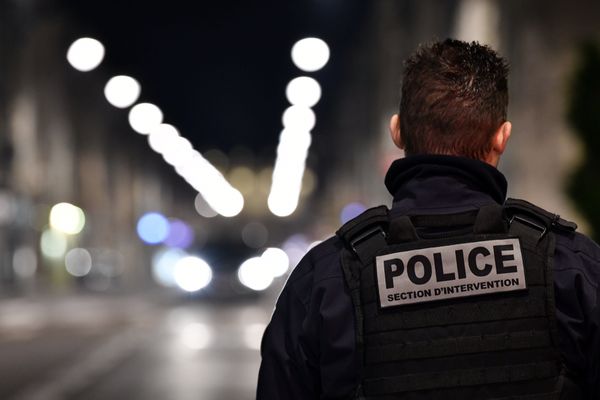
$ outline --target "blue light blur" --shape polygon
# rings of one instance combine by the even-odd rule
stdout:
[[[169,233],[169,223],[166,217],[159,213],[155,212],[145,213],[138,221],[137,226],[137,233],[141,240],[148,244],[157,244],[163,242],[167,237]]]
[[[357,202],[353,202],[346,205],[342,210],[340,216],[341,223],[343,224],[354,218],[359,215],[366,210],[366,206]]]
[[[193,231],[189,225],[184,222],[180,220],[170,220],[170,223],[168,235],[164,241],[164,244],[170,247],[184,249],[189,247],[192,243],[194,239],[194,235]]]

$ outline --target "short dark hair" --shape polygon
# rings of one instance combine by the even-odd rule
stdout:
[[[421,46],[405,61],[400,108],[400,124],[402,137],[407,154],[439,154],[456,155],[483,160],[491,149],[491,139],[494,132],[506,121],[508,101],[507,77],[509,68],[507,62],[492,49],[476,42],[469,43],[452,39],[447,39],[441,42]]]

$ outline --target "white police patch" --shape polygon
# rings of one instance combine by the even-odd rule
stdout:
[[[523,260],[519,240],[515,238],[471,242],[409,250],[387,254],[376,257],[376,270],[380,304],[381,308],[439,300],[500,292],[520,290],[526,288]]]

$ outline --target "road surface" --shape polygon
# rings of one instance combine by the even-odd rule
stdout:
[[[236,400],[253,399],[259,362],[260,339],[271,313],[273,298],[246,299],[235,302],[218,302],[196,299],[178,300],[140,296],[97,296],[81,295],[60,297],[29,299],[5,299],[0,301],[0,379],[0,398],[12,400],[107,399],[148,400],[156,399],[183,400]]]

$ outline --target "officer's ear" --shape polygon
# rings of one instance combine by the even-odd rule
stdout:
[[[511,134],[512,125],[509,121],[505,121],[497,130],[494,134],[492,138],[492,147],[490,152],[487,157],[486,162],[494,166],[497,166],[501,155],[502,155],[506,148],[506,146]]]
[[[392,140],[396,146],[400,149],[404,150],[404,145],[401,134],[400,127],[400,119],[398,114],[394,114],[391,118],[389,127],[390,133]]]

